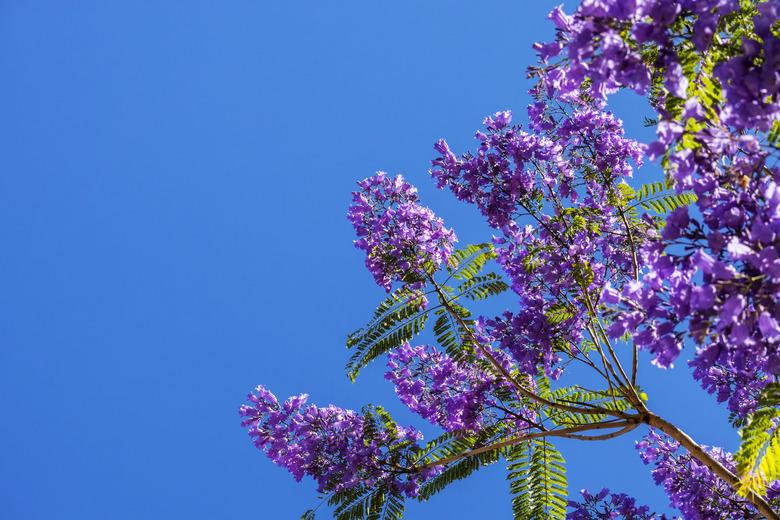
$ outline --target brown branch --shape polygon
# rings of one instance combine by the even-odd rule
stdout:
[[[478,455],[486,452],[504,448],[518,444],[525,441],[537,438],[550,437],[565,437],[576,432],[614,428],[621,428],[620,432],[624,433],[628,431],[627,427],[635,428],[638,424],[636,417],[629,420],[605,422],[583,425],[557,430],[549,430],[526,434],[499,442],[494,444],[473,449],[468,452],[447,457],[438,461],[428,463],[415,469],[418,471],[432,467],[444,465],[466,458]]]
[[[508,382],[513,385],[520,395],[543,405],[568,411],[590,415],[608,415],[623,418],[629,417],[629,415],[621,412],[605,409],[590,409],[560,404],[542,397],[530,391],[521,385],[506,369],[482,344],[463,320],[461,316],[452,308],[448,299],[432,276],[428,275],[429,280],[434,287],[439,297],[441,304],[467,333],[472,341],[489,362],[494,366]]]
[[[732,487],[736,491],[741,485],[738,477],[706,451],[682,430],[664,419],[649,412],[645,417],[648,424],[664,432],[677,441],[695,458],[701,462]],[[780,516],[775,512],[763,497],[750,490],[747,498],[768,520],[780,520]]]

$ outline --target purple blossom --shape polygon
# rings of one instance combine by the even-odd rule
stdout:
[[[353,202],[349,209],[348,218],[355,229],[358,238],[355,242],[356,247],[366,252],[365,264],[377,283],[389,292],[393,282],[412,283],[419,282],[425,275],[427,262],[439,266],[449,258],[457,238],[452,230],[445,228],[442,220],[429,209],[418,204],[417,190],[399,175],[393,178],[379,171],[376,175],[359,182],[360,191],[353,192]]]
[[[372,486],[383,484],[397,492],[415,497],[421,482],[433,472],[406,473],[403,477],[394,471],[391,462],[392,451],[408,442],[414,445],[423,438],[416,429],[397,426],[392,432],[379,429],[370,435],[365,416],[351,410],[346,410],[332,405],[322,408],[305,405],[308,395],[293,396],[281,404],[273,394],[261,385],[248,395],[249,405],[242,405],[239,410],[242,421],[257,448],[264,452],[274,463],[287,469],[299,481],[306,475],[316,479],[319,492],[339,492],[359,485]]]
[[[663,487],[670,501],[670,506],[681,511],[684,518],[692,520],[707,520],[725,518],[736,520],[757,518],[757,512],[749,502],[736,494],[729,484],[720,479],[713,471],[683,450],[677,442],[652,430],[636,447],[644,464],[653,464],[652,476],[656,484]],[[731,471],[735,470],[734,460],[731,454],[717,447],[704,447],[705,451]]]
[[[503,420],[505,413],[497,408],[499,401],[493,394],[501,387],[509,388],[506,382],[499,381],[494,375],[479,368],[472,362],[459,363],[430,345],[413,347],[407,344],[389,354],[388,367],[385,378],[394,383],[397,396],[409,409],[429,421],[449,431],[462,430],[479,431],[485,426]],[[535,416],[530,410],[524,414],[514,409],[514,415],[509,418],[521,429],[527,428]]]
[[[582,496],[581,501],[569,500],[568,505],[571,510],[567,513],[566,520],[611,520],[615,519],[632,520],[667,520],[667,516],[663,514],[659,515],[651,511],[647,505],[637,505],[635,499],[623,493],[611,493],[608,488],[603,488],[599,493],[592,494],[585,489],[579,491]]]

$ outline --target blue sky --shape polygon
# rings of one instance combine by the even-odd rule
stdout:
[[[509,107],[522,117],[528,99],[524,68],[534,59],[529,45],[553,35],[544,15],[558,2],[489,1],[297,2],[8,1],[0,5],[0,274],[0,443],[0,517],[12,519],[295,518],[318,501],[311,481],[299,484],[253,449],[240,426],[236,410],[249,389],[262,382],[281,397],[306,391],[314,402],[358,408],[367,402],[383,403],[403,421],[412,421],[375,364],[353,385],[344,377],[345,335],[363,322],[384,294],[364,269],[345,215],[353,182],[380,169],[402,174],[419,186],[424,201],[455,228],[464,244],[490,237],[477,212],[434,187],[427,174],[433,142],[444,135],[457,150],[465,150],[485,114]],[[632,449],[636,435],[607,443],[562,443],[572,489],[609,487],[631,493],[660,510],[667,502]],[[686,368],[664,373],[645,363],[642,373],[654,410],[679,423],[701,442],[734,448],[737,436],[725,426],[725,413],[691,381]],[[409,519],[508,518],[510,501],[501,466],[458,484],[425,505],[410,504]],[[615,104],[633,137],[651,138],[640,123],[646,106],[624,95]]]

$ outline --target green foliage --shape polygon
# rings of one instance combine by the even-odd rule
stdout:
[[[477,438],[468,432],[460,430],[443,433],[438,437],[427,442],[425,446],[418,452],[415,463],[419,465],[430,464],[457,455],[463,454],[472,449],[477,441]]]
[[[334,515],[335,520],[399,520],[403,517],[404,507],[404,497],[382,486],[375,488],[370,488],[360,485],[351,489],[332,495],[328,502],[330,506],[335,506]]]
[[[457,288],[457,298],[464,297],[474,301],[483,300],[489,297],[497,295],[507,290],[508,286],[498,274],[492,272],[485,275],[471,277],[462,283]]]
[[[495,258],[496,256],[493,245],[489,243],[481,243],[483,244],[469,245],[462,249],[454,251],[448,260],[447,269],[451,277],[463,280],[469,280],[478,274],[483,269],[487,262]]]
[[[749,418],[747,424],[741,431],[742,440],[738,451],[735,456],[738,474],[740,478],[740,494],[747,496],[751,491],[761,495],[765,495],[767,483],[780,478],[780,431],[777,426],[780,421],[780,383],[775,382],[767,386],[759,400],[759,405],[756,410]]]
[[[425,308],[422,295],[404,287],[395,291],[378,306],[371,321],[365,326],[349,335],[347,342],[347,347],[355,350],[347,364],[347,374],[353,382],[360,370],[373,360],[392,349],[401,345],[423,330],[429,314],[429,310]]]
[[[456,319],[450,311],[443,307],[436,310],[437,318],[433,329],[438,343],[446,352],[449,356],[458,361],[462,360],[473,353],[475,346],[467,329],[473,325],[470,312],[462,306],[452,303],[449,307],[459,316],[460,320]]]
[[[530,442],[523,442],[513,447],[509,452],[507,459],[507,479],[510,485],[510,491],[512,498],[512,504],[513,518],[516,520],[524,520],[532,518],[532,506],[530,480]]]
[[[494,426],[485,429],[476,435],[467,431],[448,432],[429,442],[419,454],[417,464],[432,464],[456,456],[464,455],[478,447],[491,445],[502,440],[503,426]],[[501,448],[494,448],[475,455],[467,456],[449,464],[440,474],[427,481],[421,487],[418,499],[424,501],[441,491],[454,482],[463,479],[483,467],[497,462],[505,450]]]
[[[329,505],[334,506],[334,519],[339,520],[397,520],[403,517],[405,497],[383,484],[375,487],[369,487],[361,485],[332,494],[328,500]],[[363,408],[364,424],[364,442],[369,444],[381,429],[391,440],[397,438],[398,426],[387,411],[379,406],[368,406]],[[411,441],[404,443],[394,443],[390,448],[386,462],[393,465],[400,465],[404,463],[410,454]],[[312,516],[304,520],[313,520],[313,511]]]
[[[419,499],[423,501],[438,493],[454,482],[465,478],[481,468],[492,464],[498,461],[501,455],[501,449],[490,450],[473,456],[466,457],[448,465],[443,472],[426,482],[420,489]]]
[[[642,201],[658,194],[663,193],[667,189],[663,182],[656,182],[644,184],[640,187],[639,191],[635,192],[634,198],[638,201]]]
[[[634,215],[637,207],[660,214],[664,214],[680,207],[689,205],[696,202],[697,198],[695,194],[691,192],[686,192],[678,194],[670,192],[667,186],[661,182],[645,184],[636,192],[634,198],[634,203],[628,208]]]
[[[506,457],[509,463],[507,468],[512,498],[513,516],[517,520],[565,519],[568,488],[564,458],[551,443],[544,439],[534,439],[514,446]]]
[[[493,245],[487,243],[467,246],[452,253],[446,268],[447,276],[440,288],[444,297],[438,296],[438,304],[427,308],[425,298],[433,292],[411,291],[405,287],[396,290],[377,307],[371,320],[364,326],[347,337],[347,348],[354,350],[346,366],[347,375],[354,381],[362,368],[377,358],[409,341],[423,330],[432,312],[436,315],[434,330],[437,340],[448,354],[458,359],[472,351],[469,328],[473,325],[470,312],[456,302],[462,299],[479,301],[506,291],[508,286],[497,273],[480,274],[488,262],[496,257]],[[455,288],[445,284],[452,279],[461,281]],[[454,316],[445,308],[445,304],[459,316]]]
[[[659,214],[664,214],[673,211],[678,208],[689,205],[695,202],[697,199],[696,195],[692,193],[683,193],[679,194],[672,194],[649,199],[640,203],[641,207],[647,210],[652,210]]]
[[[396,440],[398,435],[398,426],[391,416],[383,407],[369,405],[362,408],[362,413],[365,420],[364,425],[364,442],[367,446],[374,440],[381,429],[387,438],[392,440]],[[405,447],[412,445],[412,440],[399,443],[394,443],[389,448],[390,455],[389,462],[398,462]]]
[[[769,145],[776,148],[780,148],[780,121],[775,121],[772,126],[767,136],[767,141]]]
[[[610,204],[611,203],[617,206],[623,206],[630,201],[637,197],[637,193],[631,186],[624,182],[619,182],[616,186],[620,196],[620,200],[610,200]],[[655,122],[652,123],[655,125]]]
[[[543,248],[529,247],[526,252],[526,254],[521,261],[526,272],[532,273],[542,265],[542,261],[538,255],[544,250]]]
[[[620,389],[602,390],[591,390],[575,385],[556,389],[550,392],[549,398],[558,403],[586,408],[593,406],[609,410],[622,412],[631,409],[632,405],[623,395]],[[608,415],[579,413],[556,409],[545,409],[546,414],[555,425],[567,427],[599,422],[609,419]]]
[[[557,303],[550,306],[550,307],[545,314],[549,323],[554,325],[561,323],[574,317],[575,315],[575,311],[570,304],[562,303]]]
[[[304,512],[301,517],[301,520],[315,520],[315,514],[314,510],[311,510],[311,509]]]
[[[592,268],[588,263],[583,261],[583,262],[573,266],[572,271],[572,275],[584,291],[593,283],[594,277],[594,273]]]

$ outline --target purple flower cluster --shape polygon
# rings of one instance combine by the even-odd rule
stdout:
[[[688,153],[679,162],[690,162],[688,169],[678,168],[674,173],[677,187],[693,190],[697,196],[698,219],[685,207],[675,210],[668,218],[659,241],[649,242],[640,252],[647,271],[641,282],[625,285],[620,295],[608,290],[602,296],[604,303],[620,305],[622,310],[608,331],[615,338],[629,331],[636,343],[654,353],[657,365],[670,367],[682,349],[684,333],[700,347],[690,365],[706,390],[717,395],[719,401],[729,401],[730,410],[743,416],[752,410],[755,398],[770,377],[780,375],[780,191],[780,169],[766,166],[767,155],[752,136],[723,137],[719,140],[710,140],[707,147]]]
[[[306,474],[316,479],[319,492],[338,492],[362,485],[371,487],[382,484],[397,492],[416,497],[420,483],[433,472],[404,473],[397,471],[397,465],[392,463],[389,456],[392,451],[409,443],[415,445],[423,436],[413,428],[397,427],[396,431],[389,433],[381,429],[374,431],[368,427],[366,416],[331,405],[327,407],[305,406],[308,395],[293,396],[280,404],[275,395],[261,385],[247,397],[251,404],[241,406],[239,411],[242,421],[257,448],[264,452],[274,463],[289,470],[299,482]]]
[[[393,282],[417,283],[424,277],[428,262],[439,267],[450,255],[457,238],[452,230],[444,227],[443,221],[428,208],[420,205],[416,188],[404,180],[402,176],[390,177],[381,171],[373,176],[359,182],[360,191],[353,192],[353,201],[349,209],[348,218],[355,229],[358,238],[354,245],[366,253],[365,264],[377,283],[389,292]]]
[[[541,363],[550,377],[557,377],[558,350],[577,351],[582,340],[588,306],[584,300],[599,290],[609,278],[623,279],[631,275],[634,267],[627,233],[603,231],[626,229],[618,208],[622,198],[618,184],[633,173],[632,163],[641,163],[642,151],[640,144],[624,137],[621,121],[609,113],[587,105],[578,105],[569,111],[562,107],[552,109],[540,102],[530,107],[531,127],[539,134],[526,132],[516,125],[512,126],[510,112],[501,112],[485,120],[486,131],[475,134],[480,145],[475,153],[456,156],[442,139],[434,146],[441,155],[434,160],[431,172],[440,187],[448,186],[459,199],[476,204],[492,226],[500,230],[504,236],[496,239],[498,261],[510,279],[512,289],[520,298],[519,310],[485,322],[487,331],[503,350],[510,353],[522,372],[533,375]],[[525,218],[534,224],[521,227],[517,222]],[[643,237],[635,230],[634,243],[639,244]]]
[[[548,305],[542,295],[538,295],[534,298],[525,298],[523,308],[516,313],[505,311],[502,316],[485,320],[486,331],[495,342],[498,348],[510,354],[520,372],[530,375],[536,374],[540,366],[544,368],[546,374],[554,379],[560,376],[561,369],[556,366],[560,359],[558,352],[559,343],[577,345],[581,334],[582,319],[567,319],[562,323],[552,324],[545,314]]]
[[[739,8],[737,0],[583,0],[573,15],[566,15],[561,7],[554,9],[549,17],[557,28],[557,38],[552,43],[534,44],[542,64],[538,70],[548,94],[563,100],[575,100],[580,98],[584,85],[590,85],[587,93],[596,98],[602,99],[621,88],[629,88],[643,95],[648,92],[654,76],[658,76],[669,95],[685,99],[689,80],[684,76],[678,51],[680,41],[687,37],[699,52],[704,51],[712,44],[714,35],[723,18]],[[772,90],[762,90],[756,80],[765,79],[769,67],[756,73],[753,78],[738,78],[730,72],[741,70],[753,72],[751,63],[735,64],[723,71],[734,82],[739,98],[748,102],[764,105],[765,92],[771,94]],[[692,28],[689,35],[683,33],[681,20],[689,20]],[[645,53],[654,56],[652,61],[645,60]],[[771,47],[764,52],[771,52]],[[651,48],[654,52],[646,53]]]
[[[484,121],[486,132],[479,131],[475,134],[479,144],[476,152],[458,156],[452,152],[445,140],[439,140],[434,147],[440,154],[432,163],[431,173],[440,188],[447,186],[459,199],[476,204],[491,225],[509,234],[518,227],[515,222],[517,216],[528,212],[534,201],[547,196],[554,190],[564,199],[579,200],[575,184],[576,170],[589,166],[596,171],[610,171],[613,178],[630,177],[633,170],[629,160],[641,164],[642,150],[638,143],[624,137],[621,121],[610,113],[586,106],[581,106],[556,121],[541,103],[528,107],[532,125],[540,134],[525,132],[519,125],[510,125],[513,116],[510,111],[499,112]]]
[[[666,154],[667,169],[678,193],[690,189],[697,195],[698,218],[682,207],[669,216],[660,238],[646,241],[638,253],[645,271],[641,281],[613,279],[614,286],[603,286],[602,303],[620,308],[608,331],[614,339],[630,333],[634,343],[653,354],[655,364],[669,368],[677,358],[687,335],[699,346],[692,367],[702,386],[742,417],[752,410],[756,396],[770,378],[780,374],[780,325],[780,226],[778,208],[780,171],[768,165],[769,154],[759,134],[780,118],[780,51],[777,32],[770,27],[779,20],[780,2],[773,0],[759,4],[751,25],[757,37],[739,35],[741,46],[728,45],[727,18],[743,7],[733,0],[639,1],[584,0],[571,17],[558,8],[549,15],[558,30],[555,43],[537,46],[544,64],[539,70],[543,89],[560,99],[579,104],[582,84],[590,84],[590,94],[600,99],[622,87],[645,93],[651,78],[659,78],[666,89],[653,95],[654,107],[659,111],[658,140],[647,149],[651,159]],[[703,79],[705,56],[713,56],[712,79],[720,84],[725,99],[705,103],[699,90],[713,91]],[[692,52],[686,37],[700,55],[695,89],[691,90],[681,65],[681,52]],[[668,110],[667,96],[684,99],[680,112]],[[557,63],[549,64],[553,57],[563,55]]]
[[[532,412],[513,409],[510,417],[506,417],[506,412],[495,392],[502,387],[509,389],[506,382],[500,382],[494,375],[483,370],[477,365],[470,362],[458,363],[447,355],[430,346],[412,346],[407,344],[390,353],[385,378],[394,383],[397,396],[408,408],[430,422],[440,426],[448,431],[459,430],[477,431],[500,420],[509,419],[518,428],[527,428],[534,416]],[[500,357],[500,353],[493,354]]]
[[[726,103],[721,115],[723,121],[739,129],[754,128],[761,130],[768,130],[774,121],[780,120],[780,40],[770,28],[780,17],[780,2],[770,1],[757,6],[759,14],[754,17],[754,28],[759,40],[743,38],[741,53],[716,67],[714,72],[724,89]]]
[[[542,193],[543,183],[553,187],[561,177],[564,185],[569,187],[572,176],[571,168],[562,155],[560,146],[547,137],[530,134],[515,126],[509,126],[513,116],[508,110],[485,119],[484,123],[488,133],[477,132],[476,137],[480,143],[477,154],[466,154],[461,157],[456,156],[443,139],[435,143],[435,148],[441,155],[433,161],[432,175],[440,188],[448,186],[459,199],[476,204],[493,227],[506,230],[515,229],[514,218],[523,202]],[[544,165],[536,168],[533,164]]]
[[[582,501],[569,500],[568,505],[572,510],[567,513],[566,520],[612,520],[616,519],[629,520],[667,520],[667,516],[663,514],[659,515],[650,511],[649,507],[645,505],[637,505],[635,499],[623,493],[610,493],[609,488],[603,488],[600,492],[594,495],[585,490],[581,490]]]
[[[734,490],[711,470],[680,447],[678,443],[652,430],[636,447],[644,463],[655,465],[651,473],[656,484],[662,486],[670,500],[670,506],[681,511],[684,518],[692,520],[708,520],[726,518],[737,520],[758,518],[757,513],[752,504],[736,494]],[[705,451],[731,471],[735,470],[734,460],[731,454],[717,447],[705,447]],[[776,499],[780,484],[776,481],[769,485],[769,499]]]

